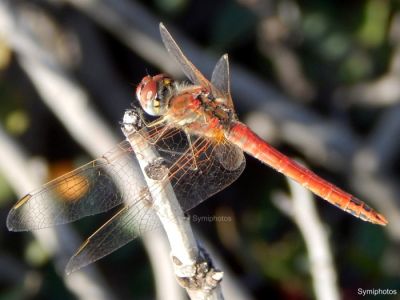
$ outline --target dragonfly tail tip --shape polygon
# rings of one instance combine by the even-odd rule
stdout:
[[[387,219],[382,215],[378,213],[376,215],[376,224],[383,225],[381,226],[385,226],[389,223]]]

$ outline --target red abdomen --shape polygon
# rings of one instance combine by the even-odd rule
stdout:
[[[388,223],[385,217],[373,210],[363,202],[350,194],[340,189],[334,185],[323,179],[308,169],[287,157],[264,141],[245,125],[239,122],[233,124],[227,137],[228,140],[240,147],[244,151],[292,179],[299,183],[310,190],[317,195],[342,209],[347,212],[366,221],[381,225],[385,225]]]

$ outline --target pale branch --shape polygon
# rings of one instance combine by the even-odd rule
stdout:
[[[292,180],[288,179],[291,194],[290,198],[282,195],[275,197],[274,202],[278,208],[292,218],[298,227],[304,239],[306,246],[309,259],[310,271],[313,283],[314,291],[317,300],[337,300],[341,298],[339,288],[337,284],[337,273],[334,266],[333,257],[328,239],[329,234],[318,216],[315,206],[313,197],[311,193],[300,185]]]
[[[206,260],[197,245],[197,243],[190,226],[190,219],[185,216],[176,197],[171,184],[168,178],[169,172],[168,168],[159,163],[160,156],[155,148],[142,135],[146,133],[144,128],[139,135],[136,131],[140,128],[136,128],[141,116],[136,110],[131,110],[126,112],[124,116],[122,129],[125,136],[135,153],[149,189],[148,190],[154,210],[160,220],[167,235],[171,248],[171,255],[176,277],[178,281],[186,290],[189,296],[192,300],[203,299],[223,299],[220,287],[223,273],[214,269],[211,262]]]
[[[225,298],[231,300],[252,300],[254,299],[247,290],[242,282],[237,279],[233,274],[233,272],[230,268],[230,266],[226,264],[220,255],[215,247],[210,243],[207,240],[198,230],[194,230],[199,244],[203,245],[214,261],[218,262],[218,267],[222,270],[224,270],[224,278],[221,283],[222,292]]]
[[[186,294],[185,290],[180,287],[175,277],[171,276],[172,270],[171,264],[170,247],[167,238],[165,234],[159,234],[159,232],[149,231],[151,232],[146,233],[146,242],[152,246],[146,248],[150,256],[158,259],[149,259],[153,270],[158,270],[154,273],[156,289],[156,299],[161,300],[167,300],[186,299]]]

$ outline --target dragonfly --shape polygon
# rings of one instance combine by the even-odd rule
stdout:
[[[152,195],[162,192],[167,183],[171,185],[182,210],[186,212],[211,196],[227,187],[239,177],[245,167],[245,152],[300,184],[315,194],[356,217],[375,224],[384,225],[388,223],[385,217],[354,196],[344,191],[283,154],[263,140],[247,126],[239,121],[235,112],[230,90],[230,79],[228,55],[224,53],[214,68],[210,81],[189,61],[164,25],[160,23],[160,31],[163,43],[170,55],[179,65],[190,82],[176,81],[164,74],[144,77],[136,89],[136,95],[142,110],[154,120],[146,122],[144,116],[140,117],[144,124],[142,129],[132,130],[125,117],[121,125],[131,130],[126,139],[101,157],[75,170],[53,180],[19,200],[10,211],[7,218],[8,229],[14,231],[36,230],[70,222],[116,208],[116,213],[87,239],[67,264],[67,273],[77,270],[109,254],[146,232],[160,226],[160,222],[155,210],[156,206]],[[158,165],[165,175],[158,179],[165,184],[148,186],[138,161],[147,147],[155,148],[160,158]],[[131,147],[131,141],[140,136],[146,141],[138,149]]]

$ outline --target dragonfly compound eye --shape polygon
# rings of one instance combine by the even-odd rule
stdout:
[[[168,103],[168,99],[167,95],[171,85],[172,85],[172,80],[164,74],[160,74],[155,76],[145,76],[137,87],[136,92],[137,97],[144,111],[150,115],[154,116],[158,116],[163,115],[166,111]]]

